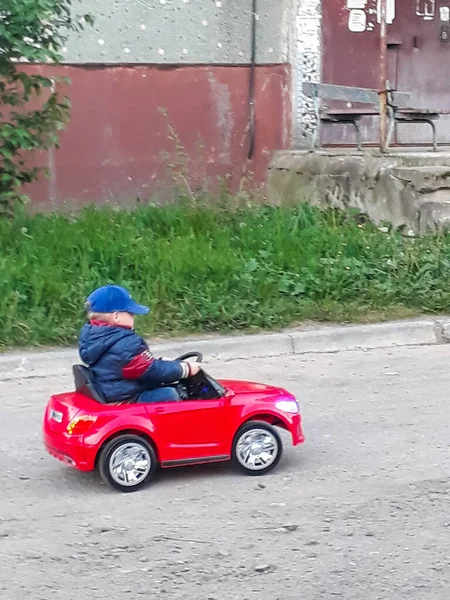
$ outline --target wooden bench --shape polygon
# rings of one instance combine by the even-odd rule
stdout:
[[[379,92],[373,89],[325,84],[313,82],[304,82],[303,87],[303,93],[314,100],[314,108],[318,122],[325,123],[351,123],[355,129],[358,150],[362,150],[361,137],[358,123],[363,116],[379,116]],[[392,89],[387,81],[387,112],[388,124],[386,140],[386,147],[389,148],[392,137],[396,130],[397,123],[428,123],[432,129],[433,150],[437,151],[435,120],[445,111],[411,108],[409,101],[409,94]],[[329,109],[321,106],[320,100],[332,100],[371,105],[363,108],[355,108]],[[312,143],[313,148],[317,148],[317,130]]]

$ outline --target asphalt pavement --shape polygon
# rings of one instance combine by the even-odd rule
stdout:
[[[448,600],[450,585],[450,405],[450,345],[437,345],[318,354],[210,362],[210,374],[278,384],[297,394],[303,415],[306,444],[296,448],[289,447],[289,438],[283,433],[286,452],[277,470],[262,478],[251,478],[236,472],[227,464],[163,470],[149,487],[132,495],[116,493],[101,485],[96,474],[79,474],[46,455],[41,442],[41,421],[48,394],[73,389],[70,375],[20,377],[14,369],[0,381],[0,599],[11,600],[85,599],[120,600],[142,597],[175,600],[339,600]]]

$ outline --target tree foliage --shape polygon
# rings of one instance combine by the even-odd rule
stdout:
[[[16,204],[25,200],[22,189],[24,184],[33,182],[44,169],[30,165],[29,152],[58,146],[59,132],[70,119],[70,103],[68,98],[62,94],[62,89],[70,82],[67,78],[43,75],[33,64],[56,64],[61,62],[63,48],[70,31],[79,31],[92,22],[90,15],[77,16],[73,13],[71,0],[1,0],[0,7],[0,213],[11,214]]]

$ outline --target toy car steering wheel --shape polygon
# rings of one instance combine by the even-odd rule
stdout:
[[[198,363],[203,361],[203,357],[202,353],[196,351],[192,351],[184,354],[180,356],[175,359],[177,361],[182,361],[186,360],[190,358],[196,358]]]

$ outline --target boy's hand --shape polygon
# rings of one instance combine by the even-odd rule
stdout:
[[[192,376],[196,375],[201,369],[202,368],[200,363],[192,361],[185,361],[189,368],[189,375]]]

